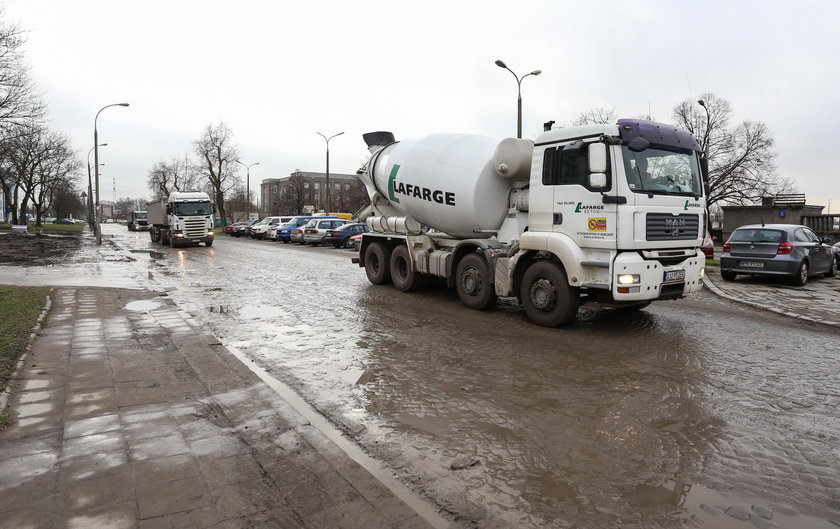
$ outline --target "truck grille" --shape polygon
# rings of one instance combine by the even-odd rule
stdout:
[[[699,231],[699,216],[695,214],[687,214],[673,215],[666,213],[648,213],[646,216],[646,240],[651,241],[688,240],[698,239]]]
[[[207,233],[206,223],[206,219],[202,218],[197,219],[186,219],[183,221],[184,233],[185,237],[194,238],[198,238],[205,237]]]

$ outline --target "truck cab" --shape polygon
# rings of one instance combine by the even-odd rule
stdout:
[[[701,288],[704,259],[699,249],[705,232],[705,197],[699,147],[691,134],[677,128],[640,120],[619,120],[618,124],[550,131],[539,137],[534,146],[529,198],[529,227],[520,240],[521,249],[548,249],[558,255],[566,270],[570,285],[592,291],[592,298],[607,301],[628,301],[678,297]]]

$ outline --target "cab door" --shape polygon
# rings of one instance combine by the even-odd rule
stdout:
[[[617,236],[617,202],[614,198],[614,189],[611,164],[608,157],[605,169],[605,182],[598,183],[589,176],[593,174],[590,164],[589,146],[598,140],[597,138],[564,142],[546,151],[544,160],[543,183],[553,188],[553,204],[554,210],[552,231],[563,233],[574,239],[580,247],[599,248],[615,248]]]

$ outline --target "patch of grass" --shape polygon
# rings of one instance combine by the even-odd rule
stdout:
[[[705,264],[707,266],[719,267],[721,262],[717,259],[706,259]]]
[[[0,342],[0,391],[5,390],[16,365],[28,342],[29,335],[44,305],[49,289],[44,287],[28,287],[0,286]]]

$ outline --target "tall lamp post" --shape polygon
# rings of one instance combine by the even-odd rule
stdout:
[[[119,103],[115,104],[110,104],[103,107],[96,114],[94,122],[94,147],[95,169],[96,191],[96,244],[101,246],[101,213],[100,196],[99,173],[98,148],[99,144],[98,139],[97,121],[100,113],[107,108],[115,106],[128,107],[130,103]]]
[[[518,92],[517,115],[517,138],[522,138],[522,107],[521,88],[521,84],[525,77],[533,75],[533,76],[537,76],[541,74],[541,70],[535,70],[519,78],[502,60],[495,60],[496,65],[509,71],[516,79]]]
[[[95,150],[92,147],[89,151],[87,158],[88,180],[87,204],[86,204],[88,211],[88,222],[90,229],[95,231],[96,227],[94,221],[93,199],[92,180],[91,171],[90,154]],[[107,143],[103,143],[98,146],[107,146]]]
[[[250,209],[250,167],[261,164],[257,162],[248,165],[238,160],[233,160],[241,165],[246,168],[246,221],[251,220],[249,219]]]
[[[327,213],[332,212],[331,195],[330,185],[329,176],[330,176],[329,169],[329,141],[333,138],[340,135],[344,134],[344,131],[333,135],[328,138],[322,133],[318,132],[317,134],[324,138],[326,143],[326,191],[328,208],[327,209]]]

